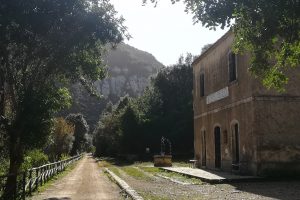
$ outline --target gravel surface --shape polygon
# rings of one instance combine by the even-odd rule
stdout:
[[[268,200],[272,199],[289,200],[300,200],[300,181],[255,182],[247,182],[227,184],[219,184],[213,185],[204,183],[199,185],[186,185],[175,183],[172,181],[159,177],[138,178],[130,176],[123,171],[119,169],[121,178],[126,181],[129,185],[144,197],[144,199],[155,200],[192,200],[215,199],[241,200],[244,199],[264,199]]]
[[[47,190],[40,194],[32,198],[32,200],[39,200],[43,199],[48,200],[116,200],[123,199],[120,194],[120,190],[118,186],[110,181],[106,175],[99,168],[96,161],[93,158],[86,156],[77,163],[76,167],[71,172],[61,179],[54,182]]]

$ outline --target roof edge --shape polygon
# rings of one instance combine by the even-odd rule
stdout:
[[[229,35],[233,33],[233,32],[231,29],[229,30],[214,43],[204,52],[197,58],[192,62],[192,66],[196,65],[198,62],[210,52],[221,42],[226,39]]]

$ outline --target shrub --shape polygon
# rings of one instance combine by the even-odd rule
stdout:
[[[32,149],[34,150],[27,151],[24,158],[24,162],[22,164],[21,169],[24,170],[25,170],[29,169],[33,167],[37,167],[45,164],[48,163],[48,156],[41,151],[43,150],[37,149]]]

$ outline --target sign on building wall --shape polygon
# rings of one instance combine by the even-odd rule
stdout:
[[[229,96],[229,92],[228,87],[226,87],[222,89],[207,96],[206,101],[207,104],[209,104],[220,100],[225,98]]]

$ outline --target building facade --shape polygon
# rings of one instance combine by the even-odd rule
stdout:
[[[198,167],[221,170],[241,174],[261,175],[281,170],[300,171],[300,70],[298,69],[288,72],[289,82],[284,93],[279,93],[272,90],[268,90],[262,86],[261,81],[256,79],[249,73],[248,69],[250,65],[250,58],[249,54],[237,55],[231,51],[234,35],[230,30],[198,58],[193,62],[194,84],[193,94],[194,102],[194,141],[195,157]]]

